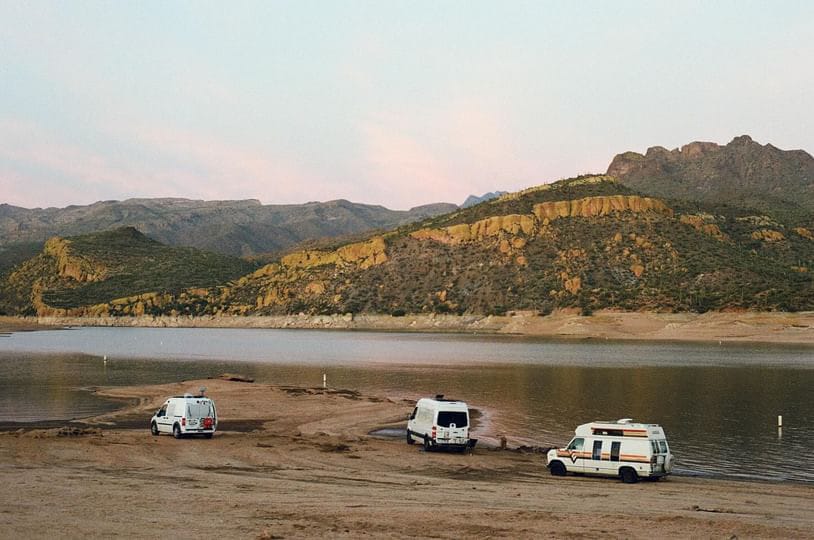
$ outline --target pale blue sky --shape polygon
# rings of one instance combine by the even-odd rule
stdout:
[[[785,149],[814,150],[814,1],[623,2],[336,1],[192,2],[0,1],[0,201],[26,207],[86,204],[99,200],[167,196],[207,199],[257,198],[266,203],[295,203],[342,198],[400,209],[436,201],[462,202],[469,193],[518,189],[582,173],[604,171],[615,153],[658,145],[672,148],[697,139],[725,143],[741,133]]]

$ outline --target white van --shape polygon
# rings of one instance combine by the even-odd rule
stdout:
[[[671,473],[673,461],[664,431],[659,425],[653,424],[635,423],[630,419],[626,418],[615,421],[597,421],[578,426],[575,431],[575,436],[566,448],[550,450],[547,455],[547,465],[552,475],[563,476],[569,472],[574,473],[619,477],[626,483],[636,483],[640,477],[658,479]]]
[[[214,401],[202,395],[185,394],[184,396],[177,396],[169,398],[153,416],[151,420],[151,433],[156,436],[162,433],[170,433],[177,439],[188,434],[199,434],[211,439],[217,427],[217,414]]]
[[[462,451],[474,446],[475,440],[469,438],[469,412],[467,404],[461,401],[443,399],[443,395],[439,395],[434,398],[423,398],[418,401],[415,408],[409,417],[406,432],[406,439],[408,444],[414,444],[417,440],[423,442],[425,449],[436,448],[442,448],[458,449]]]

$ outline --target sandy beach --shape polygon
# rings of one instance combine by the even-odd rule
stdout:
[[[0,538],[109,537],[295,538],[299,537],[568,538],[809,538],[814,537],[814,486],[677,477],[629,485],[610,479],[549,476],[541,453],[479,447],[471,454],[427,452],[398,438],[380,438],[369,434],[382,427],[402,427],[413,402],[337,389],[287,387],[208,379],[158,386],[103,389],[102,394],[124,400],[128,405],[114,413],[48,429],[29,427],[0,431],[0,479],[5,487],[0,493]],[[219,406],[220,429],[212,440],[149,435],[148,418],[167,396],[194,390],[203,385]]]

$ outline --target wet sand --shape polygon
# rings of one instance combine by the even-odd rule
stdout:
[[[156,386],[107,389],[103,394],[125,400],[129,405],[119,411],[61,428],[29,428],[0,432],[0,538],[135,536],[139,537],[196,536],[206,538],[384,537],[615,538],[812,538],[814,529],[814,486],[675,477],[628,486],[612,479],[549,476],[542,453],[477,449],[471,454],[426,452],[401,440],[372,437],[370,432],[385,427],[402,427],[413,402],[349,391],[210,380]],[[166,397],[203,386],[219,406],[220,424],[214,439],[175,439],[167,435],[152,437],[146,427],[150,416]]]

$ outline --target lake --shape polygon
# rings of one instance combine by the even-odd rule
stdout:
[[[412,399],[440,393],[466,401],[487,413],[480,435],[496,437],[505,434],[531,444],[546,446],[567,444],[576,425],[598,419],[631,418],[664,426],[677,461],[676,473],[742,478],[814,482],[814,347],[740,344],[614,342],[602,340],[546,340],[507,336],[247,329],[80,328],[64,330],[13,333],[0,338],[0,423],[80,418],[111,410],[118,405],[99,398],[86,390],[91,387],[164,383],[238,372],[265,383],[320,386],[325,372],[330,386]],[[783,431],[777,429],[777,415],[783,415]]]

